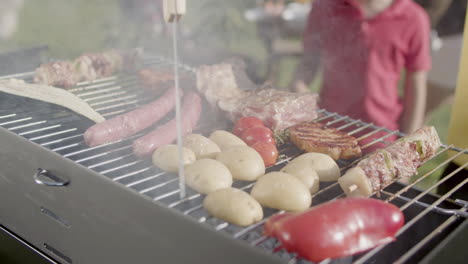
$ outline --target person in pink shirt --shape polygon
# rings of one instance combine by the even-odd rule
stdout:
[[[323,75],[320,96],[321,107],[331,111],[393,130],[400,130],[405,133],[411,132],[423,125],[426,97],[426,87],[427,73],[431,68],[430,45],[430,24],[428,16],[422,8],[411,0],[315,0],[308,19],[308,23],[304,37],[304,56],[300,65],[296,71],[292,87],[299,92],[306,91],[308,84],[313,80],[321,65]],[[405,85],[403,99],[399,95],[398,86],[404,69],[406,70]],[[394,137],[384,139],[391,141]]]

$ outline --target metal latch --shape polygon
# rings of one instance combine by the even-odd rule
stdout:
[[[64,186],[68,185],[70,181],[66,179],[64,179],[52,174],[48,171],[44,169],[38,168],[36,172],[34,173],[33,178],[36,183],[41,185],[52,186],[56,186],[54,187],[60,186]]]

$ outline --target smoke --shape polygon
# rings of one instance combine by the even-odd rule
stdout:
[[[17,28],[18,16],[18,12],[23,5],[23,0],[4,0],[0,2],[0,39],[7,39],[11,37]]]

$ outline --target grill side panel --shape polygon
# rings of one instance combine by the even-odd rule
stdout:
[[[278,259],[231,238],[221,232],[211,232],[208,227],[165,207],[140,194],[90,170],[12,133],[0,128],[0,164],[7,164],[0,172],[0,223],[19,235],[47,254],[64,263],[193,263],[280,263]],[[67,187],[53,187],[35,184],[32,176],[37,168],[49,169],[53,174],[71,180]]]

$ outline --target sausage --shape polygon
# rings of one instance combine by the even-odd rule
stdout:
[[[172,143],[177,138],[176,127],[176,120],[175,118],[162,125],[152,132],[134,141],[133,146],[133,152],[138,156],[145,156],[150,155],[159,147],[163,145]],[[192,92],[184,97],[182,104],[181,114],[182,116],[182,134],[185,135],[191,132],[198,122],[201,112],[201,98],[196,93]]]
[[[101,123],[94,125],[86,130],[84,137],[86,144],[92,147],[95,146],[123,139],[149,127],[166,115],[174,108],[175,102],[174,98],[175,94],[175,88],[173,87],[164,93],[164,95],[152,102],[127,113],[120,115]]]
[[[265,225],[265,235],[277,238],[282,243],[279,248],[283,248],[290,252],[296,252],[298,256],[317,263],[328,258],[338,258],[353,255],[375,247],[395,240],[395,235],[404,223],[404,216],[400,209],[394,205],[376,199],[364,198],[344,198],[322,204],[305,212],[297,214],[288,213],[275,215],[269,219]]]

